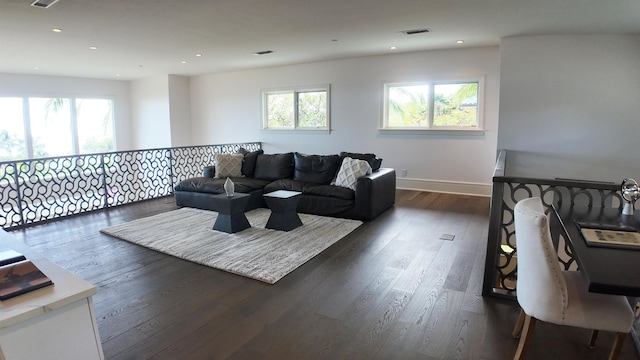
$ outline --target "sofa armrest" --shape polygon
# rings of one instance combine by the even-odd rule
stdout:
[[[355,198],[355,211],[362,220],[371,220],[390,207],[394,205],[395,201],[396,183],[396,174],[394,169],[388,168],[380,168],[379,170],[369,175],[359,178],[356,185]]]
[[[215,166],[211,165],[213,166],[205,166],[203,169],[202,176],[208,178],[214,178],[215,176]]]

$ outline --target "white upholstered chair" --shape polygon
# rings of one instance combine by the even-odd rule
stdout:
[[[592,293],[588,292],[585,282],[578,271],[563,271],[558,263],[557,253],[550,236],[549,223],[540,198],[529,198],[517,202],[514,211],[518,259],[517,270],[517,299],[521,309],[520,316],[512,335],[520,340],[514,359],[524,359],[535,325],[536,319],[560,325],[574,326],[593,330],[589,346],[594,346],[598,330],[618,332],[609,359],[617,358],[624,340],[631,329],[633,318],[632,310],[626,298],[621,296]]]

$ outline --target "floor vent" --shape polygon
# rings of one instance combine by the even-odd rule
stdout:
[[[32,3],[31,2],[31,6],[41,8],[48,8],[55,4],[55,3],[59,1],[60,0],[37,0]]]
[[[455,237],[455,235],[449,234],[442,234],[439,239],[443,240],[452,241]]]

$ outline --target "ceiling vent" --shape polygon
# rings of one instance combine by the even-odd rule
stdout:
[[[430,29],[425,28],[423,29],[416,29],[400,31],[400,33],[407,35],[412,35],[425,33],[429,33],[430,31]]]
[[[253,54],[256,55],[265,55],[274,53],[274,51],[268,50],[264,51],[259,51]]]
[[[55,4],[55,3],[59,1],[60,0],[35,0],[32,4],[31,2],[31,6],[41,8],[48,8]]]

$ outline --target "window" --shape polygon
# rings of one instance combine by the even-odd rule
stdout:
[[[113,151],[114,147],[113,128],[113,100],[107,99],[55,98],[27,97],[23,98],[15,97],[0,97],[0,161],[14,160]]]
[[[114,151],[112,109],[113,103],[111,100],[103,99],[76,99],[76,122],[78,138],[79,153],[85,154],[86,153],[107,152]]]
[[[465,82],[425,82],[403,83],[390,83],[384,85],[384,105],[382,125],[382,130],[481,130],[481,124],[479,106],[479,97],[480,81],[467,81]]]
[[[262,128],[266,130],[330,130],[330,118],[329,114],[330,104],[330,96],[329,85],[321,86],[295,89],[291,90],[268,90],[262,92],[263,115]]]
[[[73,141],[71,125],[71,111],[69,99],[51,98],[29,98],[29,118],[30,130],[33,146],[33,158],[69,155],[73,155]]]
[[[23,119],[23,102],[22,98],[0,98],[0,161],[4,161],[18,159],[23,159],[28,157],[25,130]]]

